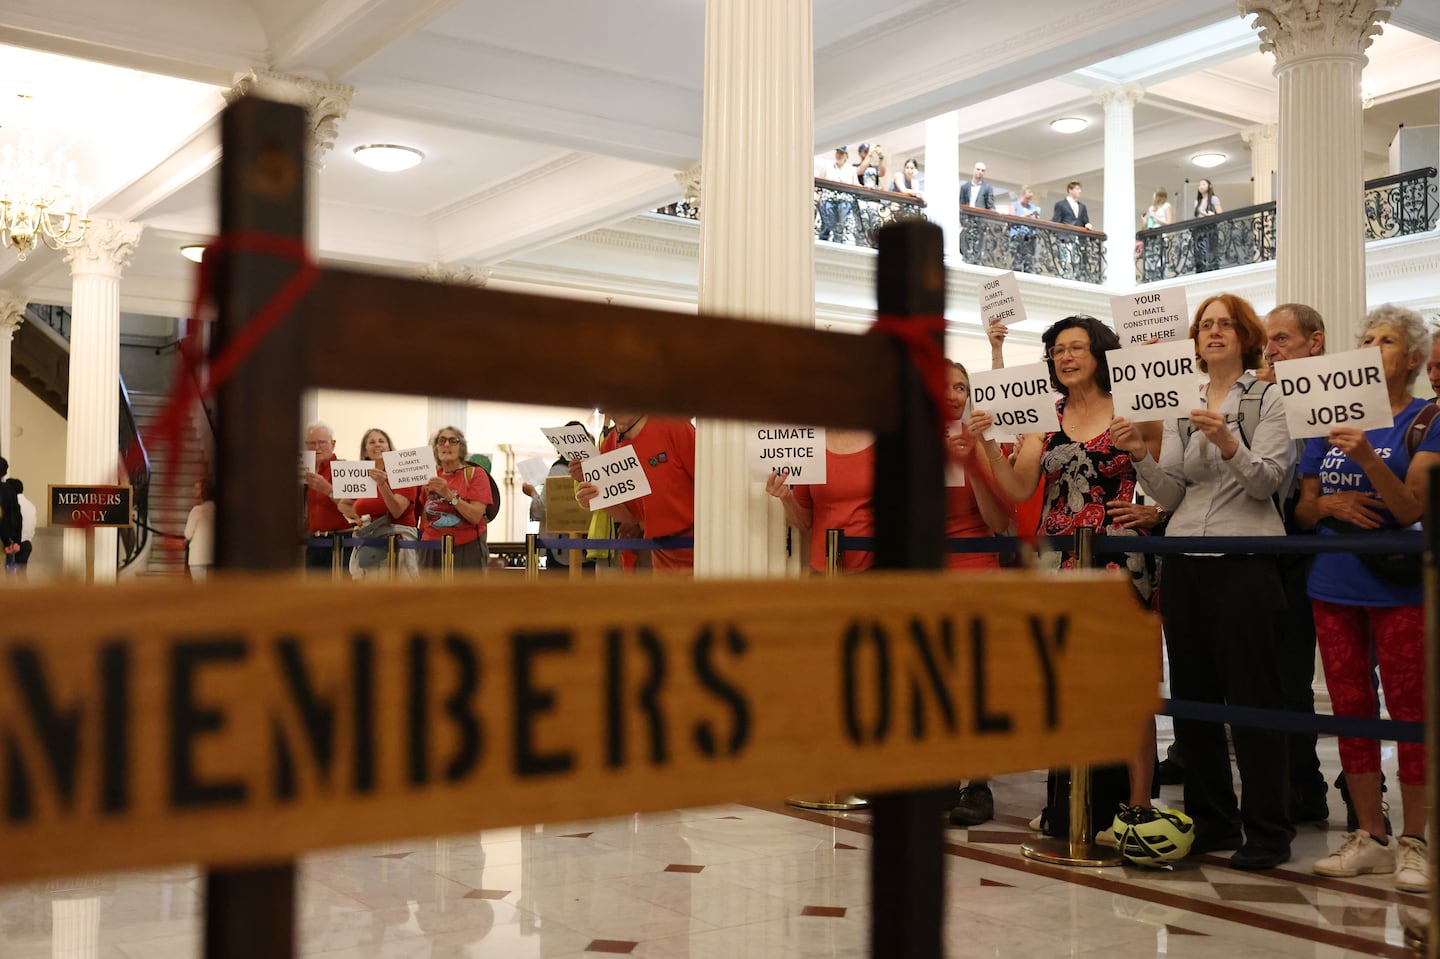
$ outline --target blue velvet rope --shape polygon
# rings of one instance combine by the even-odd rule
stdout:
[[[1265,708],[1215,704],[1181,700],[1166,700],[1159,714],[1178,718],[1289,732],[1316,733],[1359,738],[1405,742],[1424,742],[1424,723],[1392,720],[1366,719],[1294,712]]]
[[[694,536],[677,536],[675,537],[607,539],[588,538],[584,539],[537,537],[537,545],[545,548],[564,551],[574,549],[600,549],[605,550],[620,549],[636,551],[679,549],[694,548]]]

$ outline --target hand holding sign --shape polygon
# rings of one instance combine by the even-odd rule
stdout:
[[[370,474],[375,464],[371,461],[337,461],[331,464],[332,484],[332,497],[336,499],[352,499],[373,497],[377,495],[375,481]]]
[[[1052,432],[1060,429],[1055,406],[1057,396],[1051,391],[1049,370],[1046,364],[1038,363],[992,371],[978,371],[971,376],[971,408],[990,413],[989,431],[985,435],[986,439],[1009,440],[1019,433]]]
[[[621,504],[650,494],[651,488],[646,474],[633,448],[629,446],[623,446],[609,453],[586,459],[582,462],[584,486],[592,486],[596,491],[593,495],[587,490],[577,489],[577,497],[583,502],[589,499],[588,505],[591,510]]]
[[[433,450],[426,446],[396,451],[387,451],[382,454],[388,481],[393,489],[402,489],[426,484],[431,477],[435,475],[436,466]]]
[[[792,485],[825,484],[827,460],[825,448],[826,432],[824,428],[787,426],[778,424],[767,424],[748,428],[746,434],[746,458],[751,479],[768,482],[779,472]]]
[[[1106,351],[1106,357],[1111,380],[1114,413],[1133,422],[1153,421],[1180,417],[1194,399],[1198,375],[1193,341],[1186,339],[1176,342]]]
[[[980,290],[980,297],[982,321],[988,328],[997,325],[1005,326],[1025,321],[1026,315],[1015,273],[1011,271],[1000,275],[991,280],[982,282]]]
[[[553,428],[540,428],[542,432],[557,450],[558,454],[568,460],[587,459],[599,456],[599,452],[588,433],[582,426],[562,426]]]
[[[1276,379],[1284,397],[1287,426],[1291,437],[1298,438],[1325,436],[1338,428],[1365,430],[1390,427],[1394,424],[1379,347],[1372,347],[1359,350],[1280,361],[1275,364]]]

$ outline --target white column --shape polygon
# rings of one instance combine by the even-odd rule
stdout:
[[[1301,302],[1315,307],[1325,319],[1329,342],[1339,349],[1353,343],[1366,308],[1363,194],[1363,109],[1360,96],[1361,71],[1367,62],[1364,52],[1400,0],[1238,0],[1241,14],[1257,14],[1253,26],[1260,32],[1261,50],[1275,53],[1279,91],[1279,160],[1277,180],[1276,302]]]
[[[1242,131],[1242,139],[1250,146],[1253,187],[1252,203],[1257,204],[1269,203],[1275,199],[1274,182],[1279,166],[1279,124],[1267,124]]]
[[[814,324],[813,135],[813,0],[706,0],[699,303],[701,310],[802,325]],[[739,423],[705,420],[698,423],[696,478],[696,571],[699,576],[766,576],[799,567],[785,556],[785,526],[781,506],[748,477],[743,465],[744,427]],[[771,175],[755,177],[756,169],[771,171]]]
[[[72,289],[67,441],[65,475],[66,484],[114,484],[120,481],[118,446],[119,323],[119,281],[143,230],[142,224],[96,218],[81,244],[65,255],[71,267]],[[94,581],[111,583],[116,577],[116,529],[95,529]],[[62,552],[65,574],[85,579],[85,530],[67,529],[64,533]]]
[[[942,228],[944,235],[944,254],[948,261],[959,263],[959,237],[960,221],[959,212],[960,170],[958,149],[959,131],[958,112],[952,112],[926,120],[925,179],[926,216],[929,220]]]
[[[1131,84],[1106,88],[1094,94],[1105,110],[1104,149],[1104,196],[1103,227],[1106,234],[1106,286],[1115,290],[1129,290],[1135,286],[1134,249],[1138,216],[1135,191],[1134,108],[1144,92]]]
[[[13,429],[11,399],[11,384],[12,344],[13,336],[24,321],[26,306],[26,297],[12,291],[0,290],[0,378],[0,432],[0,457],[9,458]]]
[[[55,899],[51,901],[52,923],[51,959],[92,959],[100,954],[101,899],[97,897],[76,899]]]

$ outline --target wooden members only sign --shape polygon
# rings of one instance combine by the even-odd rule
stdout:
[[[876,790],[941,784],[977,774],[1124,758],[1142,719],[1158,706],[1158,621],[1136,606],[1124,577],[1090,572],[1044,580],[998,573],[970,591],[938,572],[770,582],[631,582],[483,585],[464,592],[446,584],[378,585],[357,605],[343,586],[262,577],[219,577],[204,585],[144,584],[89,590],[43,586],[8,598],[0,630],[0,736],[9,757],[0,769],[0,883],[182,862],[221,866],[283,859],[312,848],[573,818],[579,796],[590,818],[719,802],[769,799],[839,783]]]

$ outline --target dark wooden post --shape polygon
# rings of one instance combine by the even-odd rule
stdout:
[[[219,392],[216,455],[216,560],[219,570],[267,570],[295,568],[301,499],[297,479],[303,359],[298,314],[285,317],[253,350]],[[222,122],[221,237],[244,230],[283,239],[303,239],[306,198],[307,129],[304,109],[246,97],[226,109]],[[295,956],[295,863],[287,862],[261,867],[210,870],[207,874],[204,959],[283,959]],[[270,254],[221,251],[215,277],[219,329],[213,345],[217,354],[238,336],[256,313],[301,266],[295,260]]]
[[[947,788],[870,796],[873,813],[871,955],[903,959],[936,959],[943,956],[944,860],[943,845],[944,813],[955,790]],[[945,456],[938,413],[916,367],[904,357],[900,364],[899,425],[876,437],[875,542],[876,569],[940,569],[945,546]],[[943,317],[945,278],[941,229],[931,224],[911,221],[881,231],[877,275],[877,305],[882,317]],[[943,352],[943,327],[930,335]],[[887,338],[885,346],[905,354],[905,347]]]

